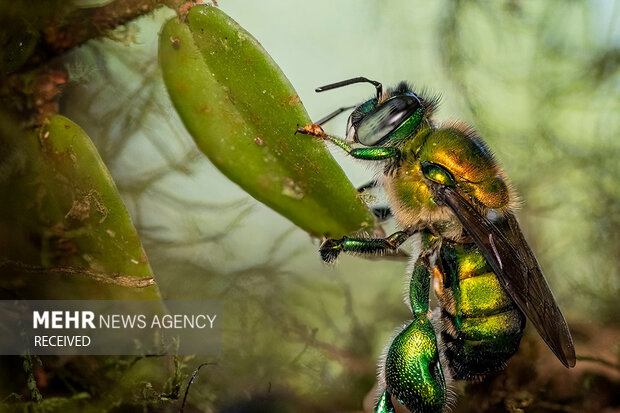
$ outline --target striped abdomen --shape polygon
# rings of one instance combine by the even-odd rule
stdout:
[[[475,244],[455,244],[444,241],[434,269],[435,290],[441,306],[441,341],[445,347],[444,353],[455,379],[470,380],[503,369],[507,360],[517,351],[525,323],[525,317],[506,293]]]

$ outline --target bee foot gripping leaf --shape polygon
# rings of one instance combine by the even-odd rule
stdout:
[[[217,8],[201,5],[190,9],[187,24],[174,18],[167,22],[160,33],[159,46],[159,60],[165,83],[173,104],[187,129],[199,148],[220,171],[254,197],[286,217],[294,223],[314,236],[341,236],[354,231],[371,228],[374,224],[374,217],[357,197],[355,189],[322,143],[308,136],[295,135],[297,125],[309,124],[310,120],[296,92],[276,64],[257,41],[233,20]]]

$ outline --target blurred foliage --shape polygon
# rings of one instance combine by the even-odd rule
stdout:
[[[0,39],[0,74],[10,73],[19,70],[33,54],[43,32],[53,17],[66,15],[73,6],[71,2],[55,0],[43,2],[34,8],[25,3],[15,2],[4,2],[0,3]]]
[[[0,75],[36,68],[55,59],[58,55],[82,44],[91,39],[103,36],[116,37],[111,31],[143,14],[164,6],[176,9],[182,4],[184,0],[125,0],[121,1],[105,0],[48,0],[37,3],[35,8],[30,3],[5,1],[0,3]],[[122,26],[117,32],[126,32]]]
[[[456,86],[483,137],[505,162],[508,175],[524,196],[524,206],[520,216],[530,228],[536,228],[534,244],[548,247],[540,251],[545,267],[552,277],[580,292],[589,313],[604,321],[618,323],[615,309],[611,305],[620,291],[620,277],[617,259],[620,251],[620,163],[620,102],[618,98],[620,75],[618,56],[620,49],[619,7],[617,2],[453,2],[447,4],[442,24],[447,29],[441,33],[442,61],[450,70]],[[497,15],[508,17],[498,25]],[[478,88],[481,81],[485,81],[486,88]]]
[[[390,84],[405,78],[444,94],[438,120],[464,119],[477,129],[490,146],[525,201],[518,216],[575,335],[578,356],[593,356],[570,371],[563,369],[533,331],[525,337],[520,350],[503,373],[477,384],[456,383],[459,412],[497,412],[612,411],[620,406],[619,331],[615,305],[620,288],[617,260],[620,244],[619,99],[620,2],[504,0],[374,2],[229,2],[221,0],[219,5],[263,44],[293,83],[313,120],[339,107],[362,101],[363,86],[314,97],[312,87],[362,74]],[[316,242],[273,211],[255,201],[219,173],[196,148],[168,99],[156,61],[157,31],[173,13],[167,9],[129,25],[140,32],[125,42],[94,40],[63,59],[70,75],[59,110],[86,130],[114,178],[147,253],[163,298],[224,300],[224,347],[222,356],[160,360],[168,370],[155,372],[141,365],[146,360],[100,360],[84,363],[49,360],[33,367],[44,402],[60,397],[90,397],[83,405],[172,410],[180,405],[178,389],[185,386],[191,372],[205,360],[217,363],[200,370],[188,394],[186,411],[247,411],[260,405],[297,405],[299,411],[359,411],[372,405],[375,363],[392,331],[410,316],[401,301],[405,262],[343,257],[333,269],[319,263]],[[31,400],[22,363],[10,360],[2,374],[17,384],[6,387],[6,401]],[[373,176],[348,159],[338,158],[356,185]],[[345,118],[328,125],[336,134],[343,135]],[[112,402],[106,393],[124,396]]]

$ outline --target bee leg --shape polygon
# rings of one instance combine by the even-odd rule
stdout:
[[[329,141],[346,151],[348,154],[357,159],[366,160],[383,160],[399,156],[400,153],[398,149],[393,147],[374,147],[354,148],[344,140],[342,139],[325,133],[320,125],[316,124],[310,124],[303,127],[298,127],[296,133],[314,136],[320,139]]]
[[[369,239],[344,237],[339,239],[326,239],[321,245],[319,250],[321,257],[325,262],[329,263],[334,261],[342,251],[361,254],[383,254],[396,252],[399,246],[413,234],[411,232],[399,231],[386,238],[377,238]]]
[[[372,207],[371,211],[374,215],[379,221],[379,222],[384,221],[388,219],[393,215],[391,209],[388,207]],[[358,195],[366,192],[381,185],[377,180],[372,180],[362,185],[356,189]]]
[[[364,193],[365,192],[370,189],[371,189],[381,185],[379,183],[378,181],[373,179],[357,188],[356,190],[358,194]]]
[[[340,114],[347,110],[355,108],[355,106],[348,106],[346,107],[342,107],[336,110],[322,118],[318,121],[314,123],[317,125],[322,125],[331,120]]]
[[[424,256],[415,263],[410,284],[409,295],[410,304],[414,319],[400,331],[393,340],[386,353],[382,373],[385,380],[386,391],[412,412],[439,413],[443,411],[447,402],[447,390],[446,383],[439,357],[439,352],[434,329],[430,319],[429,303],[430,273]]]
[[[396,413],[391,399],[391,395],[386,391],[384,391],[379,398],[375,407],[374,413]]]
[[[374,207],[370,209],[373,214],[378,220],[380,222],[387,220],[393,216],[392,212],[390,208],[388,207]]]

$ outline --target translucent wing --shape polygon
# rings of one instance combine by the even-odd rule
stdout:
[[[573,341],[566,322],[555,301],[534,255],[525,239],[513,214],[509,212],[492,222],[477,211],[475,207],[460,194],[457,188],[435,184],[432,188],[434,201],[449,207],[454,213],[474,240],[509,295],[535,327],[543,339],[558,358],[567,367],[573,367],[576,361]]]

